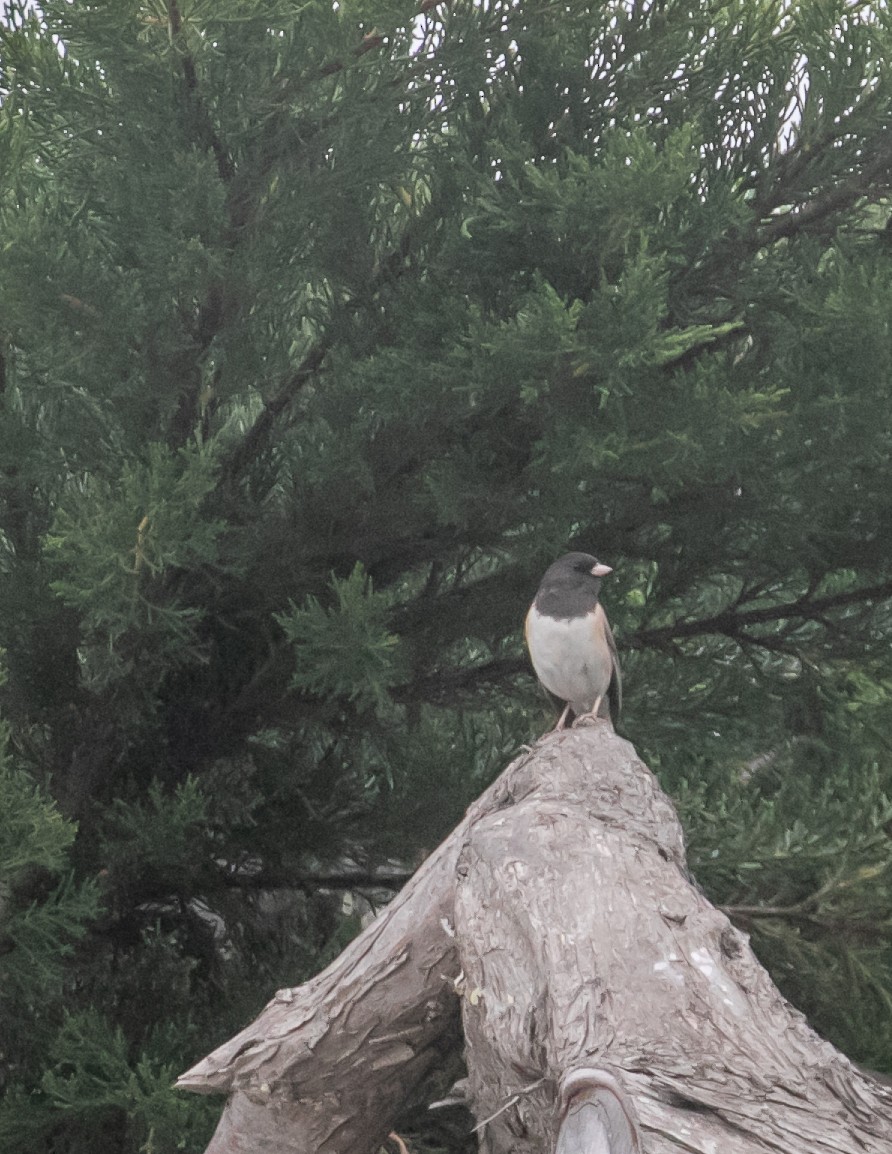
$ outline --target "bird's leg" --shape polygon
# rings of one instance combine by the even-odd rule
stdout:
[[[569,701],[565,706],[554,728],[553,732],[558,732],[564,729],[567,717],[571,707]]]
[[[599,710],[603,699],[603,694],[597,697],[591,710],[583,714],[578,715],[574,720],[572,724],[572,728],[577,727],[580,722],[586,719],[593,718],[597,719]]]

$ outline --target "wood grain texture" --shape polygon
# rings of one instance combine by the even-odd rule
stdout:
[[[328,969],[303,987],[279,992],[253,1024],[181,1077],[179,1086],[204,1093],[227,1092],[230,1098],[207,1154],[372,1154],[382,1144],[404,1099],[452,1044],[461,1013],[468,1062],[471,1103],[480,1124],[480,1149],[488,1154],[543,1154],[554,1149],[567,1106],[560,1087],[585,1070],[593,1085],[589,1119],[649,1154],[887,1154],[892,1147],[892,1094],[819,1037],[781,996],[750,950],[748,939],[705,899],[686,874],[682,833],[672,806],[632,748],[604,722],[549,736],[512,763],[386,910]],[[571,1123],[578,1130],[585,1119],[577,1098]]]
[[[486,1126],[480,1149],[488,1154],[537,1154],[554,1149],[556,1087],[568,1070],[596,1067],[614,1076],[632,1103],[648,1154],[763,1154],[796,1151],[806,1154],[887,1154],[892,1147],[892,1097],[814,1033],[780,994],[749,948],[748,939],[691,884],[684,867],[680,827],[665,795],[629,745],[601,724],[544,743],[527,769],[539,782],[506,813],[488,815],[474,825],[459,861],[455,921],[466,986],[476,995],[462,1000],[472,1094],[479,1117],[488,1117],[514,1096],[518,1101]]]

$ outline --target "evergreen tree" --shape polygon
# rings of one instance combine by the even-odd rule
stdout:
[[[0,1135],[9,1148],[58,1153],[201,1150],[216,1106],[172,1094],[172,1076],[240,1026],[278,986],[306,979],[356,930],[360,891],[379,901],[378,866],[411,869],[516,748],[550,723],[521,651],[521,620],[544,567],[567,548],[585,548],[616,567],[603,591],[624,660],[627,732],[682,807],[698,881],[745,925],[781,987],[850,1055],[892,1072],[890,538],[892,27],[883,5],[749,0],[720,3],[345,0],[255,5],[242,0],[50,1],[40,9],[5,3],[0,46],[0,630],[8,675],[0,691],[9,758],[0,774]],[[418,1148],[464,1148],[432,1130]]]

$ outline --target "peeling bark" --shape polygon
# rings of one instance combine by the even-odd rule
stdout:
[[[183,1089],[231,1095],[207,1154],[372,1154],[385,1139],[401,1103],[453,1039],[460,1007],[468,1061],[470,1097],[485,1154],[682,1154],[888,1154],[892,1140],[892,1091],[862,1074],[785,1002],[737,929],[699,893],[686,874],[681,830],[671,805],[632,748],[601,721],[544,739],[511,765],[387,909],[325,972],[303,987],[279,992],[254,1023],[179,1079]]]

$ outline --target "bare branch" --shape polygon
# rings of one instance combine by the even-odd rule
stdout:
[[[668,641],[708,634],[720,634],[735,639],[745,635],[747,640],[759,644],[764,644],[762,637],[746,635],[746,631],[754,626],[792,619],[816,620],[829,610],[839,609],[851,605],[882,601],[892,598],[892,580],[878,584],[815,598],[807,594],[795,601],[747,610],[727,609],[710,617],[679,621],[667,626],[643,630],[629,636],[625,643],[636,648],[644,648]]]

